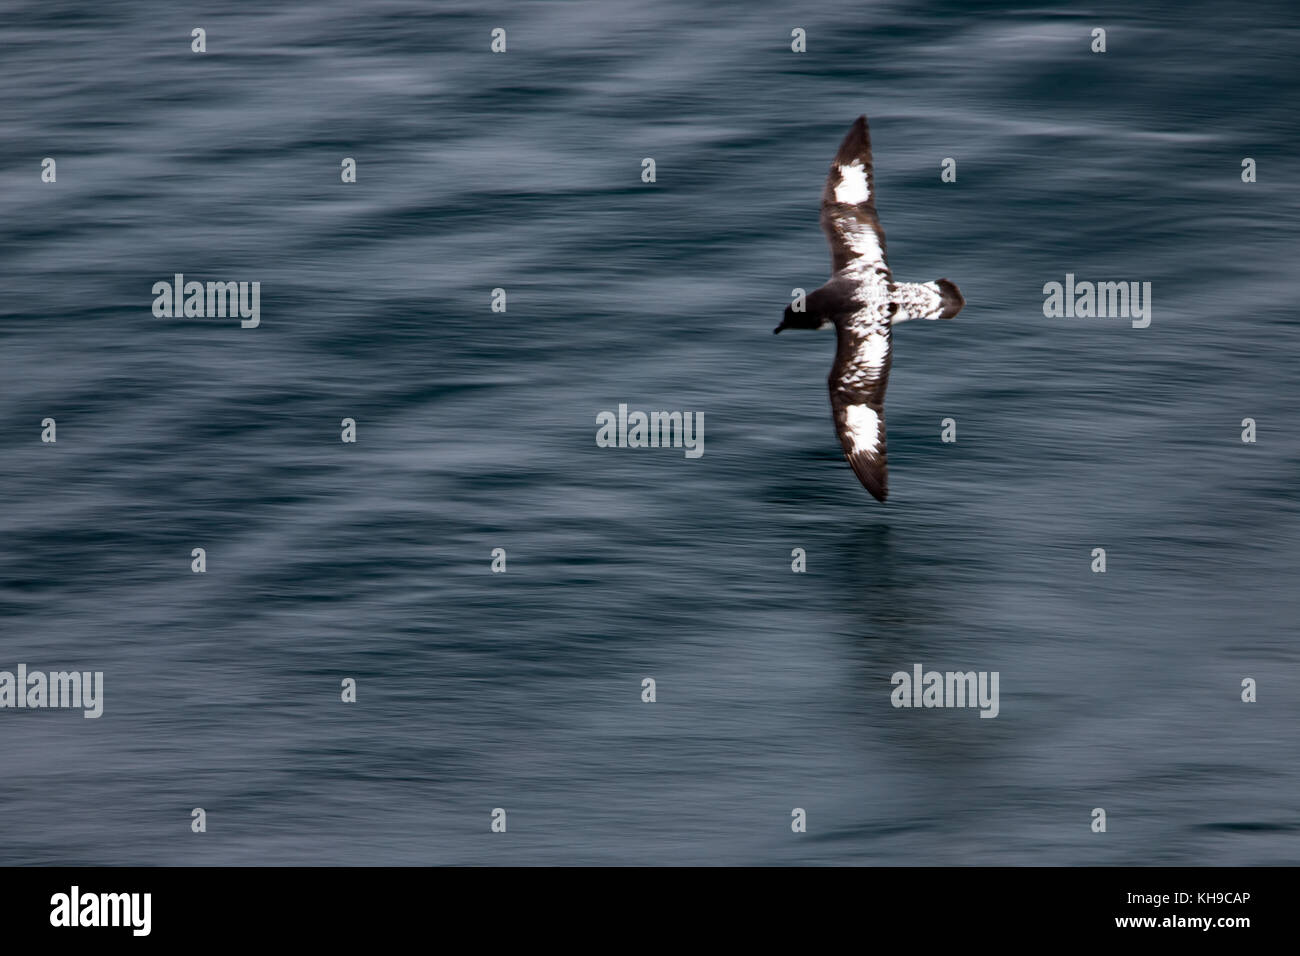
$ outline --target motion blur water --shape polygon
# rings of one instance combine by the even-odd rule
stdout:
[[[1196,4],[1082,15],[959,4],[698,4],[619,1],[499,6],[329,3],[255,13],[243,5],[9,3],[0,35],[0,260],[4,421],[0,428],[0,666],[105,671],[105,714],[1,710],[0,863],[522,863],[1227,864],[1300,862],[1296,564],[1300,551],[1296,422],[1297,24],[1288,7]],[[826,399],[831,333],[770,334],[794,287],[816,288],[829,271],[816,208],[829,158],[854,116],[872,120],[879,210],[899,280],[954,279],[969,302],[957,320],[900,327],[888,400],[891,500],[882,508],[842,461]],[[1065,277],[1153,282],[1154,322],[1142,331],[1120,321],[1043,318],[1042,285]],[[1001,714],[891,708],[889,675],[912,666],[1001,672]],[[153,318],[151,284],[174,275],[262,282],[262,323]],[[618,406],[705,412],[705,454],[596,448],[595,415]],[[508,809],[508,834],[488,832],[492,807]],[[1259,680],[1259,703],[1239,701],[1242,677]],[[494,26],[508,29],[508,53],[488,52]],[[1089,53],[1093,27],[1108,29],[1108,53]],[[58,444],[39,442],[42,418],[58,420]],[[1109,833],[1089,832],[1093,807],[1108,810]],[[791,808],[808,810],[808,833],[790,833]],[[343,417],[358,421],[357,445],[338,441]],[[58,160],[56,185],[38,181],[44,156]],[[339,702],[342,678],[358,680],[357,704]],[[208,811],[208,833],[190,833],[191,808]],[[1258,420],[1258,444],[1240,442],[1242,418]],[[357,184],[339,182],[344,156],[358,160]],[[208,54],[189,51],[193,27],[207,29]],[[1107,574],[1089,572],[1092,548],[1107,549]],[[790,573],[791,549],[807,549],[807,574]],[[944,417],[957,419],[958,443],[938,441]],[[207,574],[190,573],[193,547],[207,549]],[[644,676],[658,680],[658,703],[640,702]],[[1245,156],[1259,161],[1259,182],[1240,182]],[[507,289],[508,313],[488,310],[494,287]],[[808,53],[790,52],[792,28],[807,30]],[[958,182],[939,181],[944,157],[958,160]],[[488,571],[496,547],[507,549],[508,573]],[[640,182],[642,158],[656,159],[657,183]]]

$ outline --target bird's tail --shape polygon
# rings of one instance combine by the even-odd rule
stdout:
[[[895,323],[912,319],[948,319],[954,317],[964,306],[965,300],[956,285],[944,277],[929,283],[899,283],[891,286],[891,299],[896,306],[891,321]]]
[[[938,287],[941,299],[941,311],[937,318],[948,319],[953,317],[961,310],[965,303],[965,299],[956,285],[946,278],[940,278],[935,283]]]

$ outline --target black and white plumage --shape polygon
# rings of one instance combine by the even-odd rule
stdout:
[[[956,286],[945,278],[925,283],[894,283],[886,258],[886,244],[875,206],[875,188],[870,137],[866,117],[860,115],[841,144],[830,169],[821,201],[821,224],[831,247],[832,279],[807,296],[803,312],[789,305],[775,333],[790,328],[820,328],[834,324],[837,334],[837,354],[828,381],[834,422],[846,457],[864,487],[882,503],[887,497],[887,456],[883,405],[892,358],[892,325],[905,320],[952,318],[965,302]]]

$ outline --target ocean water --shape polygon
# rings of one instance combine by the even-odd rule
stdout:
[[[0,26],[0,393],[0,669],[103,671],[104,712],[1,709],[0,864],[1275,864],[1300,862],[1298,398],[1296,283],[1300,19],[1285,3],[990,7],[960,3],[330,3],[303,5],[8,2]],[[898,328],[887,404],[892,497],[878,505],[843,462],[826,403],[833,333],[771,334],[794,287],[814,289],[829,273],[816,208],[830,156],[857,114],[871,118],[879,211],[896,279],[952,278],[968,299],[957,319]],[[261,283],[261,326],[214,318],[154,318],[152,285],[175,275]],[[1043,316],[1044,283],[1081,279],[1152,282],[1152,323]],[[704,450],[597,448],[595,418],[619,406],[704,413]],[[893,708],[891,675],[914,668],[999,672],[1000,710]],[[1094,27],[1107,29],[1106,53],[1089,51]],[[207,53],[190,51],[192,28],[206,29]],[[357,160],[357,182],[341,183],[342,158]],[[506,53],[490,52],[493,27],[507,30]]]

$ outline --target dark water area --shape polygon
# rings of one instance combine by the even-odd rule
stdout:
[[[0,864],[1300,864],[1299,377],[1296,290],[1300,14],[1286,3],[988,7],[961,3],[616,3],[5,4],[0,33],[0,384],[0,669],[103,671],[104,713],[0,708]],[[832,332],[771,334],[792,294],[829,276],[817,205],[834,148],[859,113],[871,117],[878,208],[898,280],[953,279],[968,302],[953,322],[911,322],[896,329],[888,408],[891,497],[880,506],[844,464],[827,405]],[[155,318],[152,286],[180,272],[190,279],[261,282],[259,327],[224,318]],[[704,453],[596,446],[596,415],[619,407],[704,413]],[[1152,321],[1044,317],[1043,286],[1066,277],[1152,283]],[[1001,710],[894,708],[891,674],[924,669],[999,672]],[[792,808],[807,810],[807,833],[791,832]],[[507,29],[506,53],[491,53],[493,27]],[[356,159],[357,182],[340,182],[343,157]],[[57,160],[57,182],[41,182],[42,158]]]

